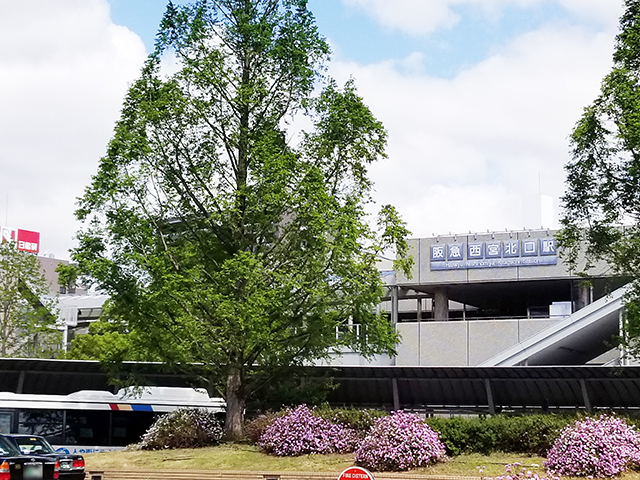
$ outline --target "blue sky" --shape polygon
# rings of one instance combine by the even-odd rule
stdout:
[[[309,7],[316,19],[320,32],[330,40],[344,58],[363,63],[373,63],[399,57],[405,57],[414,52],[423,52],[425,72],[444,78],[451,78],[463,68],[478,62],[485,58],[496,48],[510,41],[513,37],[538,28],[548,22],[571,24],[574,20],[568,11],[556,2],[548,1],[527,6],[507,5],[494,16],[482,11],[480,6],[464,4],[451,8],[460,18],[454,27],[445,27],[429,33],[417,34],[406,33],[396,28],[384,26],[355,6],[346,4],[338,0],[309,0]],[[152,49],[157,28],[167,5],[158,0],[109,0],[112,18],[115,23],[126,26],[140,36],[148,50]],[[184,4],[189,2],[177,0],[176,5]]]
[[[610,70],[613,45],[623,0],[309,0],[320,30],[334,49],[328,73],[341,83],[353,77],[364,100],[389,131],[388,159],[372,166],[370,174],[376,185],[374,198],[378,204],[396,204],[415,236],[557,226],[558,202],[564,191],[564,166],[570,158],[568,137],[583,108],[597,96],[601,80]],[[135,80],[150,49],[166,4],[163,0],[32,0],[28,2],[0,0],[0,59],[0,225],[40,231],[42,251],[66,259],[79,225],[74,218],[75,201],[89,182],[111,136],[128,86]],[[549,215],[540,216],[541,194],[552,198],[556,208]]]

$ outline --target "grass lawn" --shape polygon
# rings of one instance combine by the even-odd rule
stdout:
[[[87,470],[102,469],[151,469],[155,468],[180,469],[271,471],[340,472],[353,464],[353,454],[335,455],[307,455],[296,457],[277,457],[261,453],[255,446],[239,444],[225,444],[221,446],[197,449],[151,451],[118,451],[85,455]],[[504,473],[504,467],[507,463],[520,462],[531,470],[540,474],[544,473],[542,467],[543,458],[501,454],[495,454],[488,456],[474,454],[454,457],[447,462],[424,468],[412,470],[412,474],[478,476],[477,466],[486,466],[483,476],[495,476]]]
[[[255,446],[239,444],[225,444],[221,446],[198,449],[151,451],[118,451],[85,455],[87,470],[148,469],[239,470],[252,471],[286,471],[331,472],[338,473],[353,464],[353,454],[337,455],[307,455],[296,457],[276,457],[261,453]],[[530,471],[544,476],[543,464],[544,458],[522,455],[497,453],[487,456],[476,454],[463,455],[451,458],[447,462],[410,471],[416,474],[451,476],[479,476],[477,467],[484,466],[484,478],[503,474],[505,464],[519,462]],[[640,472],[630,472],[620,477],[620,480],[640,480]]]

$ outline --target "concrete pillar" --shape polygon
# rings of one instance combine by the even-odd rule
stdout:
[[[434,321],[449,321],[449,302],[448,293],[445,288],[436,288],[434,292]]]
[[[591,303],[592,303],[592,297],[593,295],[592,290],[592,286],[585,282],[581,282],[577,287],[576,310],[583,308]]]
[[[392,325],[396,326],[398,322],[399,302],[398,294],[399,296],[398,286],[393,285],[395,286],[391,286],[391,321]]]

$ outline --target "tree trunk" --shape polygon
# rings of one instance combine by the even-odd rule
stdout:
[[[244,387],[241,375],[240,369],[236,367],[231,367],[229,371],[227,379],[226,400],[225,436],[230,441],[240,441],[243,437],[243,429],[245,402],[245,398]]]

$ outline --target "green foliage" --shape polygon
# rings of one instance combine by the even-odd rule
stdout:
[[[55,271],[58,275],[58,285],[67,289],[72,289],[76,287],[76,283],[78,278],[78,271],[75,265],[60,262],[56,267]]]
[[[268,426],[272,424],[276,419],[286,414],[289,410],[281,410],[277,412],[269,411],[261,413],[246,421],[244,428],[245,437],[248,442],[255,445],[263,434]]]
[[[352,348],[368,356],[393,351],[398,338],[391,325],[374,310],[382,292],[375,255],[389,248],[406,255],[405,226],[391,206],[383,208],[378,232],[371,229],[365,210],[372,186],[367,176],[367,165],[385,156],[386,132],[358,95],[352,81],[341,88],[321,75],[329,50],[303,0],[199,0],[185,7],[169,6],[160,26],[156,50],[147,60],[140,78],[131,86],[107,152],[80,202],[77,217],[85,223],[73,256],[81,272],[112,296],[107,315],[122,322],[143,354],[181,369],[197,363],[209,369],[203,378],[210,393],[220,392],[227,400],[227,430],[239,437],[246,400],[264,387],[268,379],[287,374],[289,367],[328,356],[333,349]],[[286,129],[289,120],[307,114],[313,127],[297,142]],[[164,75],[161,62],[167,52],[176,57],[179,68],[173,75]],[[360,334],[336,335],[336,328],[349,321],[361,325]],[[403,258],[400,265],[408,269],[411,260]],[[314,88],[324,86],[319,96],[313,97]]]
[[[367,434],[377,419],[388,415],[388,412],[373,409],[341,408],[334,408],[325,403],[316,408],[314,412],[323,418],[333,423],[341,424],[356,431],[360,437]]]
[[[119,322],[100,320],[90,324],[88,333],[78,336],[71,341],[71,346],[64,357],[68,359],[85,360],[95,360],[113,362],[149,360],[150,356],[143,351],[138,349],[139,345],[136,342],[135,334],[128,333],[125,325]]]
[[[317,405],[326,401],[328,395],[336,386],[330,377],[311,378],[303,367],[282,367],[278,376],[277,381],[273,381],[273,375],[264,376],[262,385],[247,402],[247,411],[251,413],[277,410],[284,406],[291,406],[303,404]],[[254,380],[259,384],[259,377]]]
[[[625,300],[628,305],[624,341],[632,354],[640,353],[634,340],[640,332],[639,301],[637,281],[640,277],[640,150],[640,35],[640,2],[636,0],[625,0],[626,9],[620,20],[620,32],[616,38],[612,70],[603,80],[599,96],[586,108],[571,135],[572,159],[567,166],[567,192],[562,200],[564,205],[563,227],[559,239],[569,261],[578,272],[587,272],[596,260],[605,259],[615,274],[631,278],[636,285]]]
[[[479,453],[485,455],[497,452],[519,453],[533,455],[544,455],[552,445],[561,430],[571,421],[570,417],[550,415],[507,416],[498,415],[493,417],[468,419],[459,417],[451,418],[430,418],[426,421],[433,429],[439,432],[448,454],[454,456],[471,453]]]
[[[2,242],[0,246],[0,357],[38,357],[51,358],[59,348],[62,334],[57,329],[57,301],[49,297],[49,290],[36,256],[30,253],[17,250],[14,243]]]

